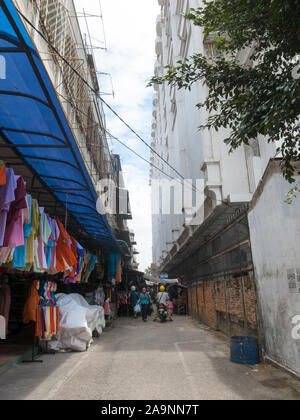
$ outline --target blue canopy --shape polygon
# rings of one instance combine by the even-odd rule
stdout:
[[[68,210],[83,229],[103,247],[113,252],[120,252],[117,242],[104,215],[100,215],[96,210],[97,195],[78,148],[75,140],[45,68],[11,0],[0,0],[0,136],[6,142],[5,147],[12,147],[16,152],[39,177],[42,182],[61,203],[68,202]]]

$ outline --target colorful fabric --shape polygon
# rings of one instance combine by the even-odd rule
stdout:
[[[6,166],[4,161],[0,160],[0,186],[1,186],[5,185],[7,181],[6,180]]]
[[[31,225],[32,207],[32,198],[29,194],[26,197],[27,208],[23,211],[24,221],[23,229],[24,233],[24,245],[22,246],[16,247],[13,258],[13,267],[16,268],[26,268],[26,257],[27,241],[30,234],[32,230],[33,229]]]
[[[27,300],[26,301],[23,312],[23,324],[27,324],[32,321],[32,322],[36,322],[37,320],[37,311],[40,300],[40,297],[38,293],[40,282],[36,280],[32,282]]]
[[[60,233],[60,235],[57,244],[56,267],[59,272],[63,272],[67,270],[71,267],[77,264],[77,260],[72,251],[70,244],[69,245],[70,236],[65,229],[61,222],[57,218],[56,220]]]
[[[6,184],[0,187],[0,247],[4,246],[3,245],[7,223],[7,218],[8,212],[10,208],[11,203],[15,200],[15,191],[17,187],[17,183],[15,175],[13,169],[9,168],[6,171]]]
[[[11,203],[9,211],[7,215],[7,222],[4,239],[3,246],[13,248],[24,245],[23,217],[23,209],[27,209],[26,192],[26,185],[22,177],[18,176],[16,178],[17,187],[15,191],[15,200]]]
[[[117,254],[110,254],[109,257],[108,273],[107,273],[109,281],[110,280],[111,280],[115,281],[118,273],[119,261],[119,260],[121,257],[121,255]]]

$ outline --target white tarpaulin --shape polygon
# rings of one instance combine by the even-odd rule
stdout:
[[[171,279],[165,280],[167,279],[161,279],[153,277],[148,275],[144,275],[144,279],[147,281],[151,282],[155,284],[161,284],[168,285],[177,284],[179,283],[178,279]]]
[[[5,340],[6,338],[6,319],[2,316],[0,316],[0,339]]]
[[[56,339],[48,343],[51,350],[63,350],[86,351],[87,349],[93,341],[93,332],[95,331],[100,335],[105,327],[105,321],[104,308],[100,306],[90,305],[80,294],[72,294],[68,295],[64,294],[56,294],[58,306],[59,304],[60,316],[60,332],[56,337]]]

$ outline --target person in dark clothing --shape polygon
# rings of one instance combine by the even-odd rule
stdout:
[[[132,286],[131,290],[130,299],[130,304],[132,305],[134,316],[134,318],[137,318],[137,312],[135,312],[135,308],[137,304],[138,303],[140,298],[138,292],[136,290],[135,286]]]

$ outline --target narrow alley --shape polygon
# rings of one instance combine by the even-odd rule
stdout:
[[[183,400],[300,400],[300,383],[281,371],[268,365],[261,365],[252,367],[232,364],[229,359],[230,349],[225,336],[192,322],[188,317],[175,317],[175,322],[167,324],[154,323],[150,320],[146,325],[139,320],[120,318],[113,328],[108,329],[95,342],[87,353],[69,353],[43,356],[43,364],[19,365],[0,376],[0,400],[14,400],[16,395],[23,400]]]

